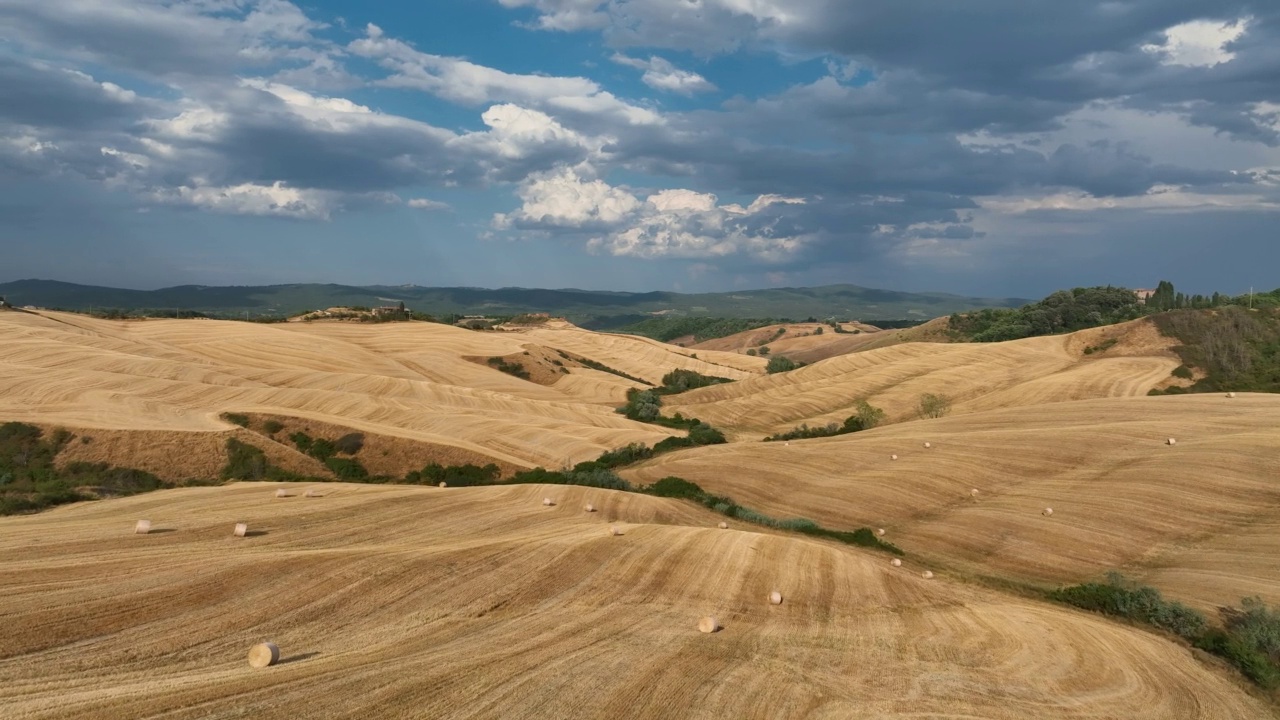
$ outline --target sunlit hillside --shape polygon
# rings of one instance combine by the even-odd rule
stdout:
[[[0,522],[0,609],[8,628],[0,637],[0,708],[13,720],[68,718],[346,717],[561,718],[920,718],[1261,718],[1270,711],[1221,669],[1163,638],[1100,617],[978,588],[941,576],[926,581],[916,561],[899,568],[866,551],[739,528],[715,529],[716,516],[683,503],[600,490],[533,486],[451,489],[326,485],[322,497],[274,497],[275,485],[250,483],[229,487],[168,490],[146,496],[73,506]],[[280,665],[256,671],[244,660],[250,646],[266,638],[279,645]],[[131,535],[136,518],[152,520],[152,535]],[[716,617],[720,632],[699,633],[699,618]],[[247,523],[248,537],[232,537],[235,522]]]

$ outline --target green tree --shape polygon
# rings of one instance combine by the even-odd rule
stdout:
[[[780,355],[771,357],[766,367],[766,372],[772,374],[791,371],[800,367],[795,362],[785,356]]]
[[[927,393],[921,396],[917,406],[917,413],[921,419],[934,418],[939,418],[949,414],[951,407],[951,401],[947,396],[939,394]]]

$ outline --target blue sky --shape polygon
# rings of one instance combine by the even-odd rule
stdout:
[[[695,291],[844,282],[899,289],[1038,297],[1062,286],[1109,283],[1148,287],[1164,277],[1195,293],[1280,286],[1280,8],[1275,3],[1195,0],[981,0],[943,5],[927,0],[455,0],[362,3],[349,0],[0,0],[0,281],[32,277],[141,288],[172,285],[319,282]]]

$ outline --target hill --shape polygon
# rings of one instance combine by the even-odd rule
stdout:
[[[1270,711],[1215,665],[1204,663],[1170,640],[1093,615],[939,578],[923,580],[914,563],[898,570],[864,551],[781,535],[714,527],[715,516],[678,502],[601,490],[531,486],[451,489],[325,485],[322,497],[274,497],[275,484],[240,484],[226,487],[167,490],[152,495],[74,506],[0,522],[0,611],[8,621],[0,643],[0,704],[11,718],[355,717],[397,717],[612,718],[918,717],[1227,719],[1269,717]],[[259,671],[246,666],[245,652],[265,637],[280,645],[281,664]],[[700,634],[695,624],[705,614],[717,615],[723,630]],[[160,533],[131,535],[135,519],[146,517]],[[251,537],[231,537],[234,522],[247,522]],[[765,600],[773,588],[784,595],[780,606]]]
[[[371,307],[402,302],[415,311],[439,315],[512,315],[543,311],[600,329],[617,327],[656,315],[736,318],[834,316],[846,319],[925,319],[967,310],[1015,307],[1027,301],[1019,299],[972,298],[939,293],[908,293],[841,285],[812,288],[785,288],[717,293],[685,294],[666,292],[633,293],[566,289],[554,290],[515,288],[433,288],[410,285],[357,287],[331,284],[308,284],[232,287],[182,286],[147,291],[89,286],[45,280],[22,280],[0,284],[0,294],[15,305],[85,311],[92,307],[105,308],[197,311],[222,316],[278,316],[331,307]]]
[[[704,352],[695,360],[683,350],[643,338],[594,334],[568,326],[501,332],[477,332],[434,323],[358,324],[330,323],[259,324],[208,320],[111,321],[60,312],[0,314],[0,419],[66,427],[91,438],[93,430],[165,432],[167,446],[175,433],[217,433],[236,429],[220,416],[225,413],[284,416],[331,424],[348,430],[465,451],[465,456],[522,467],[569,465],[631,442],[656,442],[677,432],[630,421],[613,412],[637,378],[657,385],[664,373],[680,368],[738,380],[761,371],[765,361],[735,354]],[[541,372],[545,385],[501,372],[485,361],[491,358]],[[176,472],[172,454],[159,454],[154,463]],[[588,359],[605,370],[588,367],[569,358]],[[281,451],[296,452],[282,437]]]
[[[698,417],[747,438],[787,431],[800,423],[819,424],[844,421],[858,400],[866,400],[886,410],[891,421],[913,419],[918,398],[926,392],[950,396],[958,413],[1021,405],[1038,405],[1066,400],[1121,396],[1140,396],[1176,381],[1170,375],[1181,363],[1173,349],[1177,341],[1161,335],[1149,319],[1065,335],[1040,337],[995,344],[902,342],[824,360],[792,372],[754,377],[735,383],[700,389],[673,398],[667,403],[671,411]],[[925,332],[926,328],[890,332],[901,335]],[[876,339],[882,332],[849,337]],[[1091,351],[1106,344],[1106,351]]]

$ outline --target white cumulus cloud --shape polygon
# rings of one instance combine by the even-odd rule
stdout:
[[[663,58],[653,56],[646,60],[639,59],[616,53],[610,58],[613,62],[644,71],[641,80],[650,87],[691,97],[695,93],[716,91],[716,86],[699,74],[677,68],[669,61]]]

